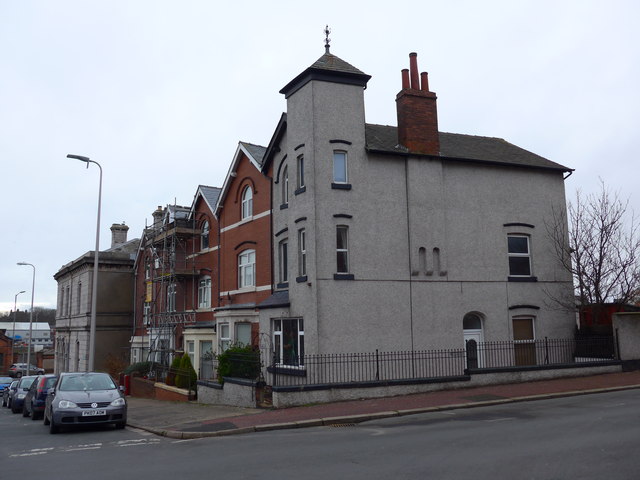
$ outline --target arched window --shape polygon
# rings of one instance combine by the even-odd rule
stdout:
[[[238,255],[238,287],[241,288],[255,286],[255,250],[245,250]]]
[[[206,219],[202,225],[201,242],[201,250],[203,250],[209,248],[209,241],[210,227],[209,223]]]
[[[242,219],[248,218],[253,215],[253,194],[252,190],[250,186],[246,186],[242,194],[242,210],[241,215]]]

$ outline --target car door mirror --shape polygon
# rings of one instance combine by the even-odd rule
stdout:
[[[55,388],[52,387],[47,390],[47,395],[49,395],[54,396],[55,394]]]

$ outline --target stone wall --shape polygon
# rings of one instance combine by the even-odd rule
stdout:
[[[622,312],[613,315],[613,328],[617,335],[620,361],[629,362],[633,361],[640,363],[640,312]]]

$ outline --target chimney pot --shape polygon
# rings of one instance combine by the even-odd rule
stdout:
[[[411,89],[420,90],[418,70],[417,61],[417,53],[413,52],[409,54],[410,60],[410,71]]]
[[[404,69],[401,71],[402,75],[402,89],[408,89],[410,88],[409,71],[408,69]]]
[[[424,91],[429,91],[428,80],[428,73],[426,72],[422,72],[421,75],[421,90]]]

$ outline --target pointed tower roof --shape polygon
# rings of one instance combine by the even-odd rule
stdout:
[[[336,56],[330,53],[329,47],[328,28],[326,29],[327,37],[325,44],[325,54],[320,57],[317,61],[292,80],[284,87],[279,91],[287,98],[312,80],[318,80],[337,83],[356,85],[365,87],[371,76],[366,74],[355,67]]]

